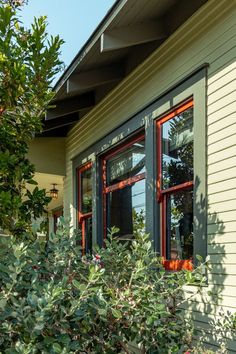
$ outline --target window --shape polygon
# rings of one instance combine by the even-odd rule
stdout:
[[[158,179],[157,183],[158,201],[160,205],[162,238],[161,241],[161,251],[164,258],[164,263],[166,268],[172,270],[177,270],[183,268],[188,269],[192,269],[193,252],[193,202],[194,198],[193,193],[194,178],[193,161],[194,136],[193,115],[193,100],[190,100],[175,109],[168,114],[157,121],[158,162]]]
[[[82,247],[83,253],[87,253],[91,252],[92,248],[92,163],[87,163],[78,169],[78,220],[79,228],[81,232],[82,242]]]
[[[143,224],[153,243],[154,250],[162,255],[165,267],[170,270],[187,269],[192,269],[194,264],[198,264],[196,255],[200,255],[204,260],[207,254],[207,207],[206,190],[207,184],[206,173],[207,167],[206,144],[206,89],[207,67],[205,64],[188,77],[175,84],[168,92],[164,93],[155,101],[86,149],[73,159],[73,170],[78,177],[79,187],[79,204],[75,193],[73,203],[78,206],[78,215],[79,225],[82,231],[84,252],[91,249],[92,237],[92,215],[93,217],[93,241],[102,246],[108,230],[114,225],[120,230],[117,236],[122,241],[130,240],[133,236],[137,227]],[[93,165],[93,178],[91,178],[91,164],[83,165],[83,161],[91,161],[96,161]],[[121,143],[114,145],[120,138],[124,139]],[[93,216],[91,206],[93,198]]]
[[[140,220],[144,220],[145,214],[145,174],[146,170],[145,165],[145,144],[144,135],[140,135],[109,153],[103,159],[103,210],[104,232],[106,237],[107,230],[113,226],[119,227],[119,237],[121,241],[125,241],[129,240],[133,237],[133,233],[137,224]]]

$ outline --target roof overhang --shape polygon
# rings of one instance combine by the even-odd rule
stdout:
[[[208,0],[151,0],[147,1],[141,0],[117,0],[107,14],[67,68],[54,87],[56,94],[52,104],[53,108],[48,109],[45,121],[44,136],[65,136],[70,128],[99,102],[155,50]]]

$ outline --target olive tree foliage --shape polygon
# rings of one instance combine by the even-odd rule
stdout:
[[[47,107],[53,96],[51,87],[54,76],[61,70],[62,64],[59,59],[60,49],[63,42],[59,37],[48,37],[46,17],[35,18],[33,23],[29,29],[24,28],[20,20],[20,9],[26,2],[22,0],[0,0],[0,229],[17,236],[30,230],[31,220],[40,216],[44,210],[44,206],[50,201],[45,190],[41,190],[36,186],[31,191],[26,187],[30,184],[38,185],[33,179],[35,169],[27,158],[29,142],[42,130],[42,121]]]

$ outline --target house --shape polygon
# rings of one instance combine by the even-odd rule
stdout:
[[[154,247],[165,259],[166,269],[176,270],[183,268],[191,269],[197,255],[208,256],[212,269],[207,275],[206,291],[223,295],[219,301],[210,296],[196,296],[189,303],[188,309],[199,328],[204,328],[206,344],[216,349],[220,341],[210,329],[211,324],[221,319],[221,312],[236,312],[236,79],[236,2],[232,0],[118,0],[110,10],[56,84],[55,107],[48,110],[43,135],[35,139],[31,147],[31,158],[36,165],[40,185],[49,189],[56,182],[60,197],[50,206],[51,215],[56,218],[63,204],[64,215],[71,218],[73,228],[81,228],[83,238],[82,243],[85,250],[90,250],[92,243],[102,244],[109,228],[114,225],[120,228],[119,237],[123,240],[130,239],[138,219],[145,218],[147,231],[153,241]],[[224,337],[229,353],[236,353],[236,341]]]

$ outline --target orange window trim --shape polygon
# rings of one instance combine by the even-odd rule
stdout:
[[[195,182],[191,181],[185,182],[179,185],[171,187],[167,189],[162,189],[162,165],[161,160],[162,148],[161,141],[162,137],[161,128],[162,124],[178,115],[194,105],[193,99],[191,99],[176,108],[158,120],[156,124],[157,126],[157,154],[158,158],[157,185],[157,198],[158,202],[162,205],[161,216],[162,229],[161,246],[162,244],[161,251],[163,259],[162,263],[166,270],[174,271],[185,270],[193,270],[193,263],[191,259],[183,260],[168,260],[164,257],[166,257],[166,197],[174,192],[180,191],[193,186]]]
[[[163,259],[162,262],[163,265],[166,270],[175,271],[185,270],[189,270],[192,271],[193,269],[193,265],[192,260],[169,260]]]
[[[81,176],[82,172],[83,172],[91,168],[92,168],[92,162],[88,162],[80,167],[78,170],[78,222],[81,226],[81,228],[82,236],[81,234],[82,239],[81,244],[82,242],[82,253],[84,256],[85,252],[86,238],[85,226],[86,220],[90,217],[92,217],[92,212],[86,213],[82,213],[81,208],[81,200],[82,202],[80,186],[81,184]]]

